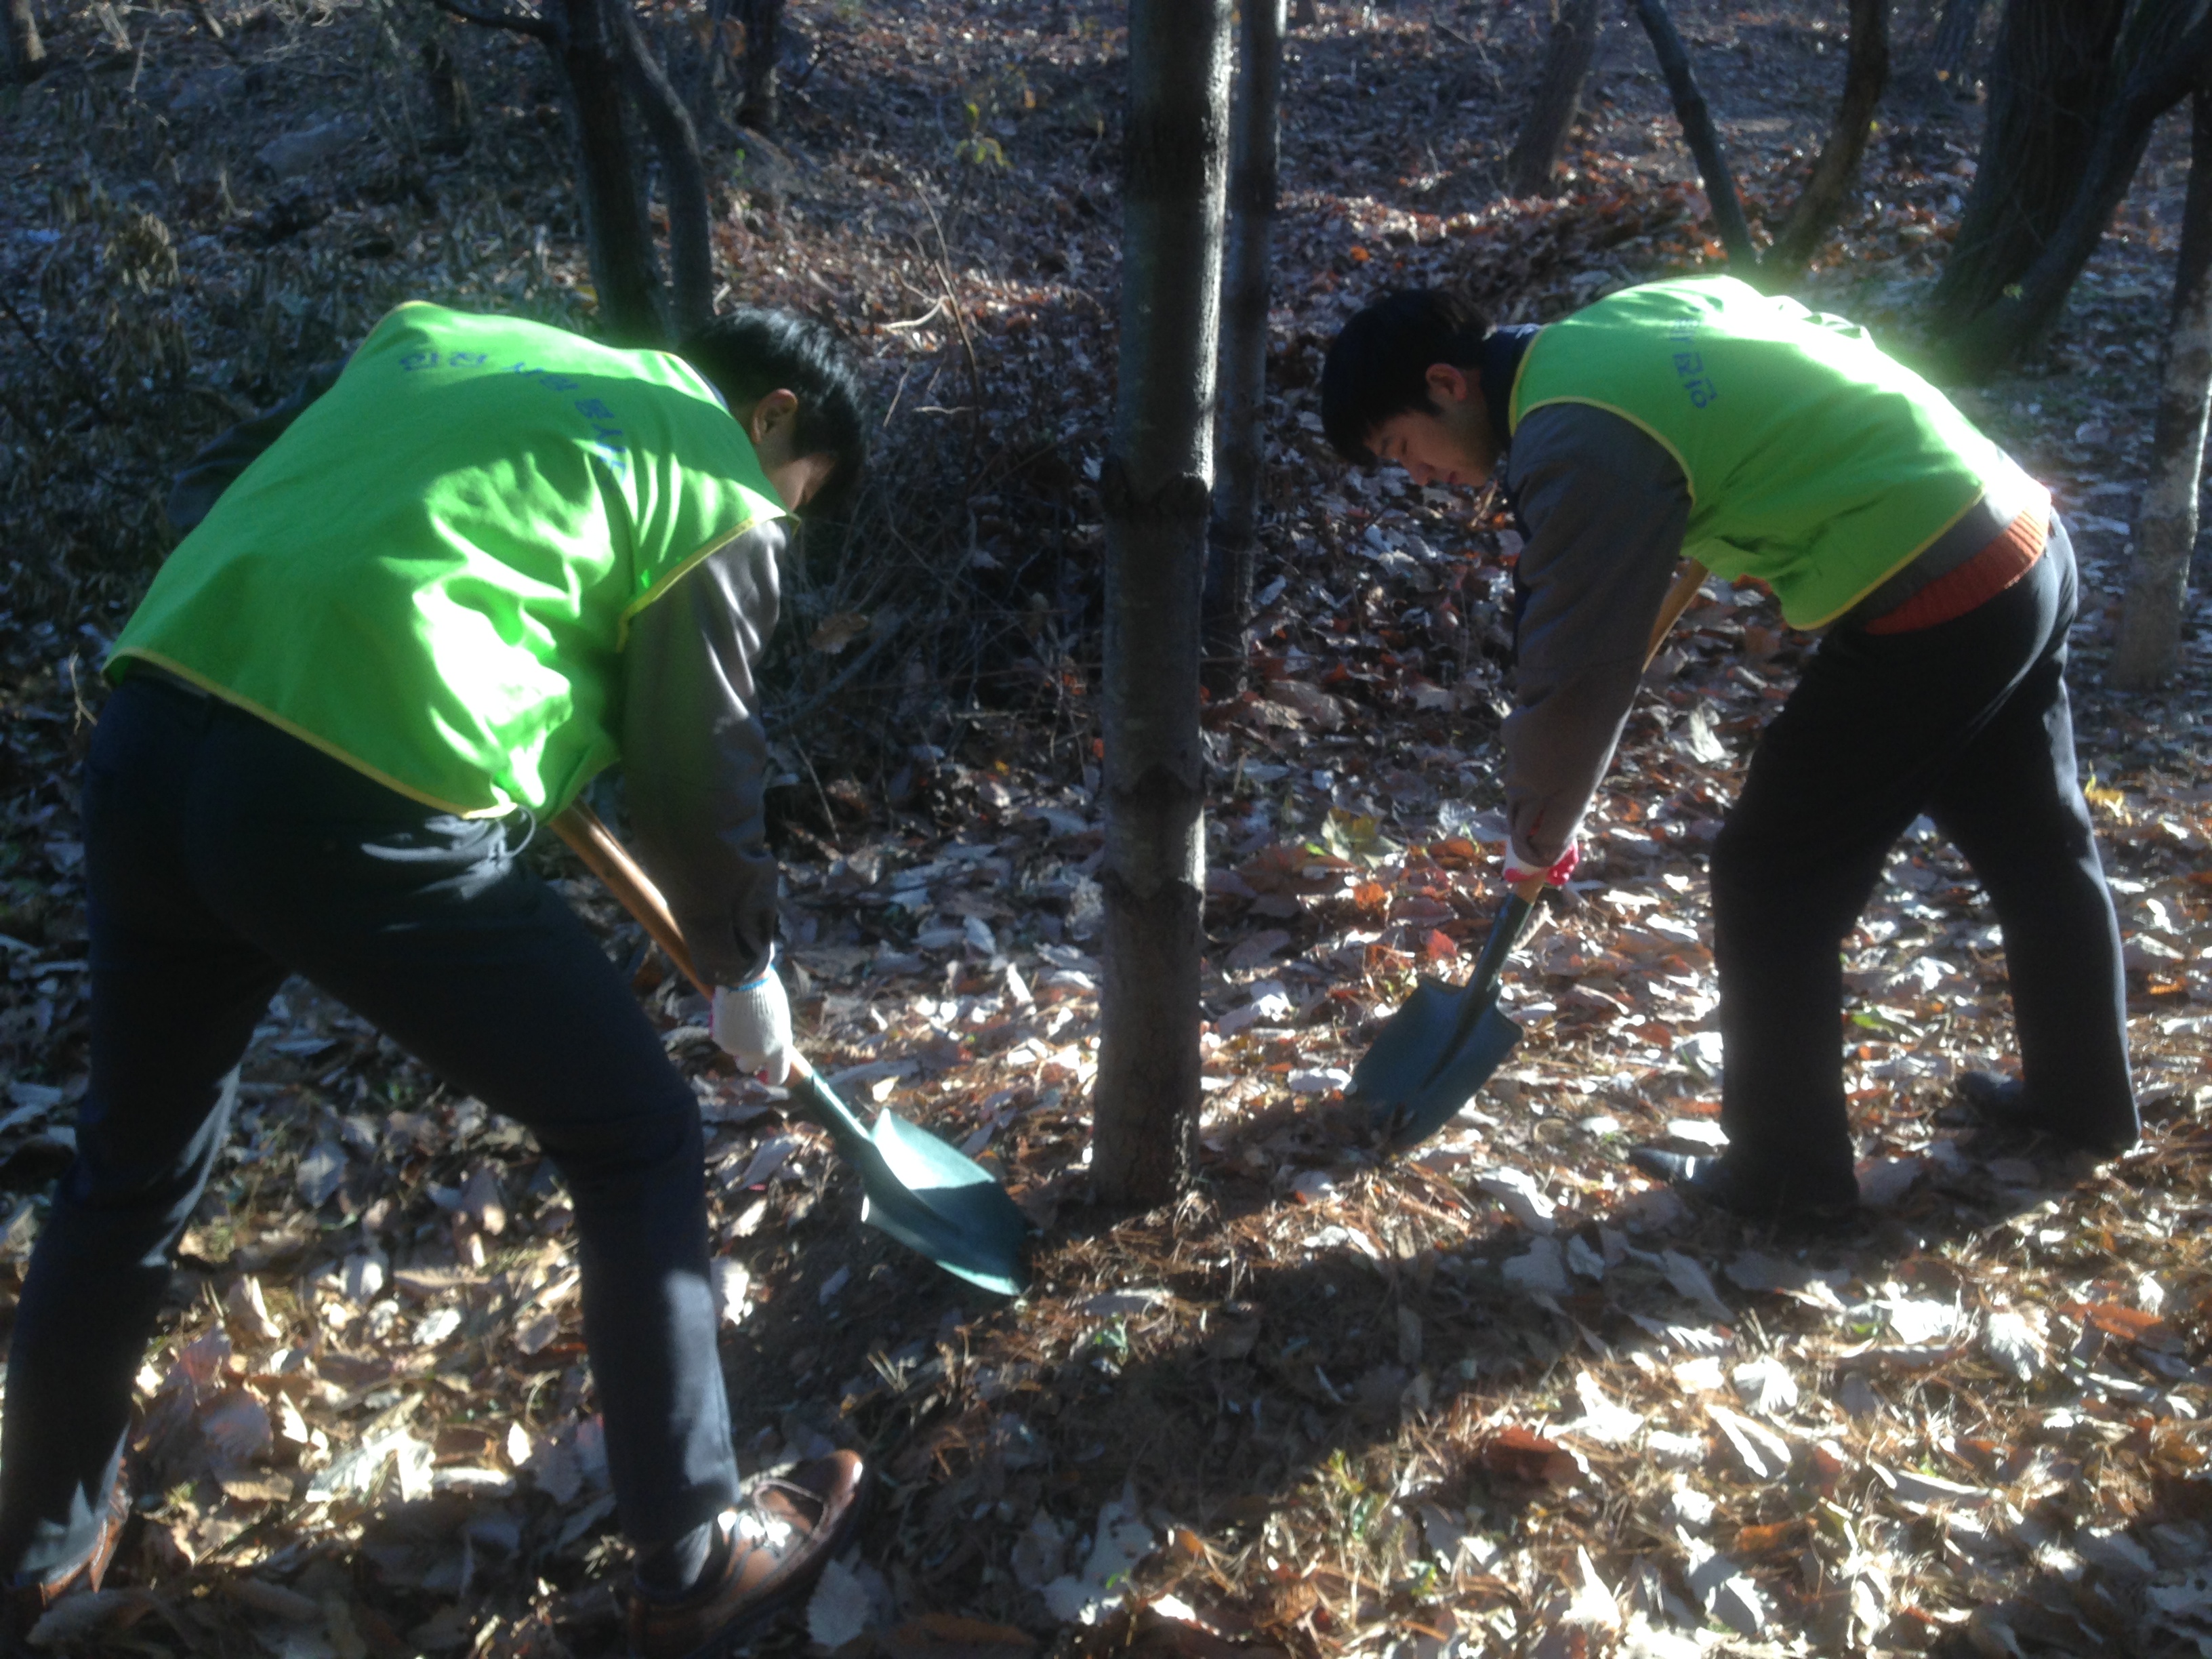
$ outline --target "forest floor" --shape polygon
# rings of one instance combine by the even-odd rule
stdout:
[[[2141,1147],[2100,1166],[1976,1156],[1947,1106],[1960,1072],[2012,1062],[2001,942],[1968,872],[1916,832],[1849,944],[1846,1062],[1869,1210],[1856,1231],[1818,1246],[1687,1212],[1626,1161],[1640,1143],[1712,1144],[1719,1047],[1702,857],[1808,646],[1757,592],[1715,586],[1685,619],[1632,719],[1567,898],[1509,973],[1523,1038],[1493,1085],[1409,1158],[1383,1158],[1340,1094],[1373,1025],[1425,970],[1451,972],[1496,904],[1498,622],[1516,537],[1489,504],[1352,473],[1318,433],[1320,353],[1349,312],[1382,287],[1455,279],[1504,318],[1543,319],[1629,281],[1720,258],[1648,48],[1616,22],[1559,196],[1503,200],[1492,183],[1542,50],[1540,10],[1424,3],[1323,6],[1292,35],[1277,263],[1261,675],[1252,692],[1208,705],[1213,772],[1202,1178],[1183,1203],[1140,1217],[1098,1207],[1086,1184],[1100,851],[1091,757],[1104,452],[1116,307],[1120,8],[1066,0],[792,0],[785,120],[774,142],[711,131],[728,293],[834,317],[856,339],[884,410],[878,484],[855,530],[797,582],[771,705],[793,984],[805,1046],[849,1095],[993,1159],[1039,1229],[1034,1286],[1012,1304],[938,1274],[857,1223],[858,1191],[708,1040],[702,1007],[557,849],[538,851],[622,958],[710,1124],[710,1184],[732,1409],[749,1473],[849,1443],[878,1472],[858,1549],[767,1641],[851,1656],[2212,1651],[2212,807],[2202,725],[2212,629],[2200,600],[2168,695],[2122,697],[2100,681],[2142,480],[2186,131],[2162,131],[2136,191],[2047,349],[1960,401],[2055,489],[2084,580],[2072,675],[2084,768],[2129,942],[2130,1027],[2148,1121]],[[214,0],[204,9],[104,3],[49,19],[55,71],[0,112],[0,1310],[10,1306],[87,1079],[76,775],[101,690],[97,665],[172,539],[162,481],[198,445],[411,296],[592,320],[552,80],[534,47],[422,6]],[[141,1373],[136,1520],[109,1589],[56,1614],[46,1645],[82,1654],[579,1655],[618,1652],[615,1530],[580,1328],[570,1216],[550,1170],[511,1124],[295,981],[273,1005],[244,1066],[243,1103]],[[1911,69],[1929,20],[1901,15],[1869,175],[1802,292],[1906,347],[1974,171],[1980,111]],[[1842,78],[1842,7],[1684,0],[1679,10],[1757,222],[1779,222]],[[423,48],[442,42],[474,112],[465,144],[424,82]],[[679,77],[699,64],[683,9],[659,16]]]

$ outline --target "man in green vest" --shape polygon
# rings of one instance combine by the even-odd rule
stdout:
[[[641,1659],[722,1650],[796,1595],[851,1534],[861,1491],[860,1460],[839,1451],[741,1497],[719,1362],[698,1102],[599,943],[518,857],[530,829],[619,761],[633,829],[716,993],[712,1030],[742,1066],[781,1081],[790,1063],[790,1012],[774,965],[777,878],[761,814],[766,750],[754,673],[778,613],[778,559],[792,514],[846,492],[865,457],[859,381],[829,331],[780,313],[744,311],[715,321],[672,352],[611,349],[550,327],[410,303],[382,319],[338,374],[202,459],[172,507],[199,518],[118,640],[83,788],[94,1046],[74,1164],[60,1182],[16,1308],[0,1441],[0,1574],[19,1628],[70,1593],[99,1587],[129,1508],[122,1464],[135,1375],[168,1279],[169,1259],[224,1141],[241,1059],[272,993],[295,972],[342,1000],[465,1091],[532,1130],[572,1195],[584,1319],[619,1523],[637,1550],[629,1642]]]
[[[1763,734],[1710,860],[1729,1150],[1716,1160],[1646,1149],[1637,1162],[1725,1208],[1755,1217],[1833,1222],[1858,1201],[1839,1051],[1840,950],[1900,836],[1923,813],[1966,854],[1990,895],[2004,936],[2022,1071],[2016,1080],[1973,1073],[1960,1091],[1984,1117],[2105,1153],[2131,1145],[2138,1130],[2127,1058],[2120,939],[2077,775],[2063,672],[2076,596],[2074,556],[2047,493],[1928,385],[1848,324],[1723,276],[1655,283],[1613,295],[1549,326],[1493,329],[1461,297],[1432,291],[1395,292],[1357,314],[1330,347],[1322,386],[1324,430],[1347,459],[1396,462],[1419,484],[1480,486],[1503,458],[1503,487],[1526,538],[1515,568],[1516,702],[1503,730],[1509,883],[1572,869],[1580,824],[1624,726],[1678,557],[1771,587],[1790,626],[1822,635],[1795,691]]]

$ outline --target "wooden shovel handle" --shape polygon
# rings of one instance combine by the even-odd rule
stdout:
[[[1710,572],[1698,561],[1686,561],[1676,575],[1660,610],[1648,647],[1644,666],[1648,672],[1676,622],[1698,593]]]
[[[590,806],[579,799],[552,818],[550,826],[597,877],[703,996],[712,998],[714,990],[701,975],[676,920],[657,886]],[[811,1066],[794,1048],[790,1053],[792,1077],[802,1081],[814,1075]]]

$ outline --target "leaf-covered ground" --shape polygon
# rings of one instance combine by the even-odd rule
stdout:
[[[1347,473],[1327,456],[1315,409],[1319,354],[1347,312],[1382,286],[1460,280],[1502,316],[1540,319],[1636,277],[1704,265],[1704,204],[1641,39],[1616,22],[1554,200],[1496,198],[1492,181],[1549,20],[1524,8],[1328,5],[1293,33],[1275,318],[1262,662],[1250,693],[1205,714],[1214,769],[1203,1179],[1184,1203],[1130,1218],[1096,1207],[1085,1176],[1100,839],[1090,769],[1101,537],[1091,486],[1111,417],[1119,9],[1099,3],[793,0],[786,127],[768,143],[712,131],[717,243],[730,293],[831,315],[854,335],[884,410],[881,479],[854,532],[811,555],[775,672],[787,934],[809,1049],[842,1088],[994,1159],[1042,1231],[1032,1292],[1010,1307],[959,1286],[856,1224],[858,1194],[814,1132],[729,1073],[702,1012],[592,884],[550,848],[534,853],[635,975],[711,1122],[726,1361],[747,1470],[862,1448],[880,1474],[861,1547],[832,1571],[783,1650],[1571,1656],[1940,1650],[1986,1654],[2203,1651],[2212,1643],[2212,786],[2201,726],[2212,628],[2194,616],[2182,683],[2160,698],[2102,690],[2148,425],[2186,137],[2167,131],[2047,353],[1964,401],[2051,483],[2085,561],[2077,726],[2129,940],[2142,1149],[2104,1167],[1976,1154],[1947,1107],[1957,1072],[2008,1058],[1999,941],[1949,848],[1916,836],[1850,945],[1845,1040],[1871,1211],[1847,1236],[1809,1246],[1686,1212],[1625,1158],[1633,1144],[1711,1145],[1718,1058],[1701,870],[1758,730],[1808,647],[1755,593],[1717,586],[1687,615],[1633,720],[1571,896],[1522,951],[1507,982],[1524,1040],[1498,1082],[1415,1158],[1379,1158],[1338,1091],[1375,1024],[1425,971],[1454,972],[1494,905],[1498,609],[1514,538],[1487,506]],[[73,779],[100,701],[96,662],[167,542],[166,473],[410,295],[590,325],[550,74],[533,48],[422,9],[217,0],[204,11],[101,4],[50,21],[57,71],[0,113],[0,1307],[18,1280],[85,1081],[82,856]],[[296,982],[272,1006],[246,1064],[243,1109],[141,1376],[138,1519],[109,1592],[44,1633],[83,1654],[575,1654],[617,1651],[613,1529],[578,1325],[568,1212],[529,1139]],[[1808,290],[1908,345],[1972,172],[1979,112],[1912,67],[1929,18],[1903,12],[1872,173]],[[1841,80],[1841,7],[1680,11],[1754,214],[1779,219]],[[656,17],[680,79],[706,71],[690,9]],[[426,44],[457,65],[469,126],[424,76]]]

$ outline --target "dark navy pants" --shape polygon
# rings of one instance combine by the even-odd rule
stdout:
[[[87,1553],[129,1427],[133,1382],[170,1273],[170,1252],[194,1211],[228,1127],[238,1064],[271,995],[289,973],[303,975],[414,1053],[452,1084],[529,1127],[562,1173],[574,1205],[586,1340],[604,1416],[612,1486],[624,1532],[647,1544],[672,1538],[735,1503],[738,1483],[717,1350],[698,1106],[622,978],[574,915],[514,857],[501,823],[461,820],[410,801],[254,716],[143,672],[119,686],[105,708],[87,767],[83,800],[90,933],[92,1065],[77,1122],[77,1150],[33,1255],[14,1327],[0,1445],[0,1576],[45,1573]]]
[[[1841,945],[1872,894],[1891,849],[1917,817],[1926,813],[1964,856],[1985,889],[2002,930],[2029,1115],[2087,1144],[2126,1146],[2138,1130],[2127,1059],[2122,944],[2078,778],[2063,668],[2076,604],[2075,558],[2063,526],[2054,520],[2051,542],[2033,568],[2010,588],[1960,618],[1927,629],[1883,636],[1841,627],[1822,639],[1794,692],[1757,744],[1741,794],[1714,847],[1711,868],[1724,1054],[1722,1121],[1730,1138],[1729,1163],[1788,1201],[1846,1201],[1856,1193],[1840,1056]]]

